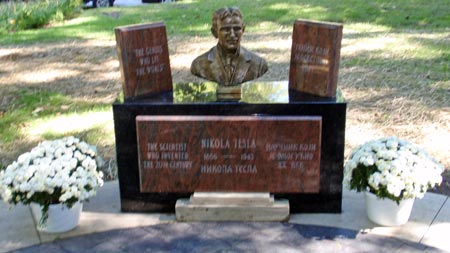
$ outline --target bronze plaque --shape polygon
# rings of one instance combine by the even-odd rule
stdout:
[[[126,98],[148,95],[172,90],[172,81],[167,40],[166,29],[164,23],[155,23],[153,24],[145,24],[120,27],[115,29],[116,39],[116,45],[120,66],[124,96]]]
[[[141,192],[171,192],[218,191],[249,192],[293,193],[318,193],[320,186],[321,116],[159,116],[136,116],[137,127],[138,149]]]
[[[332,23],[316,22],[304,20],[297,20],[294,24],[293,30],[291,54],[289,81],[289,89],[325,97],[335,97],[336,93],[342,34],[342,24]]]

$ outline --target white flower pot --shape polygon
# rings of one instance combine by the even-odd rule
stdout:
[[[69,231],[75,228],[79,224],[80,216],[82,209],[83,203],[77,202],[71,208],[67,208],[67,206],[59,204],[54,204],[49,206],[48,217],[44,224],[40,224],[41,219],[42,215],[41,206],[37,204],[33,203],[30,204],[31,210],[37,225],[37,229],[42,232],[53,233],[60,233]]]
[[[374,194],[369,192],[365,192],[366,209],[369,220],[380,225],[387,226],[397,226],[405,224],[408,220],[410,216],[414,201],[414,198],[401,200],[399,204],[394,201],[386,198],[384,199],[380,199]]]

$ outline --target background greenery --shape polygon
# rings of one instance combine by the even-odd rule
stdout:
[[[30,0],[25,2],[21,0],[12,0],[0,5],[0,34],[5,34],[9,32],[36,28],[40,28],[52,22],[62,21],[76,16],[81,12],[82,4],[82,0]]]
[[[0,65],[4,62],[14,65],[26,57],[44,62],[51,54],[61,53],[60,62],[64,65],[68,61],[84,64],[89,63],[89,67],[105,65],[105,61],[118,62],[114,49],[114,27],[147,22],[165,21],[170,45],[175,45],[177,49],[171,49],[171,57],[176,55],[179,48],[187,47],[197,42],[212,39],[209,31],[212,11],[223,6],[238,6],[244,13],[248,36],[257,35],[246,39],[263,43],[268,38],[284,38],[291,35],[293,21],[299,18],[344,23],[344,44],[341,56],[339,84],[349,104],[346,126],[367,125],[376,130],[389,128],[386,134],[394,133],[404,138],[413,139],[420,135],[417,130],[423,126],[436,127],[438,133],[448,131],[447,114],[450,109],[450,7],[448,0],[345,0],[341,1],[319,0],[259,0],[249,1],[227,0],[183,0],[175,3],[91,9],[71,12],[77,15],[69,21],[58,14],[49,20],[43,28],[22,30],[6,28],[11,20],[9,15],[7,20],[4,13],[7,7],[4,3],[0,6]],[[35,145],[39,140],[53,138],[73,134],[91,143],[110,148],[103,152],[112,159],[114,140],[111,117],[97,124],[85,121],[82,127],[66,127],[64,132],[56,129],[65,120],[110,114],[111,102],[120,101],[118,77],[113,90],[105,83],[87,82],[82,89],[100,91],[90,96],[75,95],[62,88],[82,83],[86,75],[97,75],[101,73],[83,72],[74,78],[60,78],[53,82],[41,82],[36,85],[0,81],[0,93],[4,102],[0,102],[0,167],[5,166],[20,152]],[[284,51],[257,46],[256,50],[267,55],[273,69],[288,69],[289,60]],[[109,88],[108,99],[98,99],[102,85]],[[73,59],[64,58],[64,51],[75,51]],[[43,52],[25,53],[42,47],[53,48]],[[448,168],[449,158],[443,155],[441,160]],[[0,69],[0,74],[7,75],[7,65]],[[89,48],[82,48],[86,44],[95,44]],[[38,125],[43,129],[32,132]],[[352,138],[352,134],[346,134],[346,138]],[[279,54],[279,58],[269,59]],[[40,1],[49,3],[54,1]]]
[[[346,24],[359,23],[365,23],[381,26],[388,30],[403,28],[419,29],[444,30],[449,28],[449,20],[450,6],[447,0],[398,0],[394,1],[382,0],[369,1],[353,0],[336,1],[322,0],[287,0],[283,1],[265,0],[243,1],[235,0],[213,1],[200,0],[194,1],[183,0],[176,3],[166,4],[156,4],[127,8],[114,7],[107,10],[103,9],[97,9],[85,11],[77,18],[71,21],[56,23],[51,27],[41,30],[20,31],[1,38],[0,44],[27,43],[73,39],[92,39],[108,37],[113,38],[113,31],[115,27],[129,24],[159,21],[163,20],[167,25],[169,35],[178,34],[209,36],[210,16],[211,11],[224,6],[238,6],[245,15],[245,22],[254,31],[276,31],[282,28],[290,28],[293,20],[298,18],[338,22]],[[36,9],[38,16],[47,16],[48,8],[30,7],[22,7],[29,5],[17,4],[26,12]],[[55,6],[67,6],[68,0],[46,1],[40,1],[51,7],[56,2],[61,4]],[[120,18],[113,13],[120,11]],[[78,6],[74,2],[71,6]],[[61,21],[60,18],[53,21]],[[4,7],[1,12],[5,12]]]

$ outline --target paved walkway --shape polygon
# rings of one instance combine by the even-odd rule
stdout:
[[[114,5],[115,6],[136,6],[144,4],[149,4],[147,3],[142,3],[142,0],[115,0]],[[176,0],[174,0],[162,0],[162,2],[172,2]]]
[[[143,3],[142,0],[115,0],[114,2],[114,6],[137,6],[145,4],[147,4],[148,3]],[[84,5],[87,7],[92,7],[92,2],[89,2]],[[168,2],[171,2],[169,1],[165,0]]]
[[[117,182],[108,182],[91,201],[85,204],[80,223],[76,229],[62,234],[48,234],[38,232],[28,206],[18,206],[10,210],[4,203],[0,201],[0,252],[378,252],[450,252],[450,204],[449,197],[428,192],[423,200],[416,200],[409,222],[402,227],[379,227],[366,219],[363,195],[352,192],[344,192],[343,203],[343,212],[339,214],[292,214],[288,223],[274,222],[208,222],[182,223],[176,222],[174,214],[155,214],[121,213],[118,186]],[[115,6],[134,6],[142,4],[141,0],[115,0]]]
[[[100,252],[229,252],[314,252],[406,252],[410,253],[419,252],[445,252],[438,249],[431,248],[421,244],[404,241],[399,239],[368,234],[362,235],[352,230],[306,225],[283,223],[227,223],[211,222],[207,223],[185,223],[165,224],[129,229],[116,230],[84,236],[76,237],[51,243],[46,243],[15,251],[23,253],[34,252],[89,252],[93,253]]]
[[[401,227],[379,227],[366,219],[363,195],[352,192],[344,192],[343,203],[343,212],[339,214],[299,214],[291,215],[289,222],[259,222],[255,223],[237,222],[207,222],[184,223],[176,222],[173,214],[156,214],[124,213],[120,212],[120,205],[118,183],[114,181],[106,184],[90,202],[85,203],[80,224],[75,230],[61,234],[52,234],[40,233],[35,230],[35,224],[28,206],[18,206],[10,210],[2,201],[0,208],[0,252],[153,252],[362,252],[450,252],[450,202],[447,196],[427,193],[424,199],[415,201],[413,211],[409,222]]]
[[[143,4],[141,0],[115,0],[114,5],[115,6],[134,6],[141,5]]]

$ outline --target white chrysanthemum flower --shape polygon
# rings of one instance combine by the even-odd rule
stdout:
[[[1,175],[0,178],[0,182],[2,182],[1,185],[4,185],[6,188],[6,186],[11,184],[12,183],[14,178],[13,176],[9,174],[9,175],[5,173],[6,174]]]
[[[378,190],[382,179],[381,173],[377,172],[376,172],[370,176],[368,180],[369,185],[376,190]]]
[[[3,189],[0,189],[1,195],[0,195],[5,202],[10,202],[12,198],[12,193],[11,189],[7,188]]]
[[[86,154],[87,153],[89,149],[89,145],[85,142],[78,142],[80,143],[76,144],[76,147],[84,154]]]
[[[63,148],[56,148],[55,151],[54,155],[56,159],[61,158],[63,156],[64,152]]]
[[[31,185],[29,183],[25,182],[19,185],[19,191],[23,193],[25,193],[31,190]]]
[[[78,164],[78,160],[76,158],[72,158],[71,160],[70,158],[69,164],[69,168],[72,170],[76,168]]]
[[[389,138],[386,142],[386,147],[389,149],[393,150],[397,150],[398,146],[398,141],[396,139],[392,138],[390,140]]]
[[[435,161],[424,151],[419,148],[415,145],[403,140],[394,137],[390,137],[368,142],[352,151],[351,155],[344,168],[344,184],[348,185],[351,189],[364,189],[370,186],[372,192],[375,192],[379,197],[396,199],[409,198],[418,198],[423,197],[428,188],[434,187],[442,181],[441,175],[444,170],[443,166]],[[352,179],[355,176],[368,175],[367,180]],[[367,171],[360,173],[353,173],[355,169]],[[388,196],[379,189],[387,189]],[[368,182],[368,185],[356,185],[362,182]],[[377,167],[374,172],[372,166]]]
[[[96,154],[96,148],[73,137],[70,137],[52,141],[44,141],[30,151],[18,157],[18,159],[9,165],[4,170],[0,171],[0,196],[6,203],[16,204],[22,201],[36,201],[36,193],[46,193],[50,195],[51,200],[57,199],[62,203],[70,205],[77,201],[83,201],[94,195],[98,187],[103,186],[103,173],[97,171]],[[48,200],[38,200],[38,204],[44,205],[48,205]]]
[[[363,164],[366,166],[371,166],[375,164],[375,161],[371,155],[369,155],[364,159]]]
[[[33,159],[44,157],[45,151],[45,150],[39,147],[35,147],[37,148],[32,149],[31,153],[30,151],[32,158],[33,156]]]
[[[25,153],[19,156],[17,160],[18,164],[22,166],[26,166],[29,165],[30,161],[31,161],[31,157],[30,153],[26,152],[28,153]]]
[[[86,158],[86,155],[82,154],[81,152],[77,150],[78,151],[75,151],[73,155],[77,160],[81,162],[82,161]]]
[[[75,138],[72,136],[71,136],[67,138],[66,139],[65,145],[68,146],[72,146],[74,144]]]

